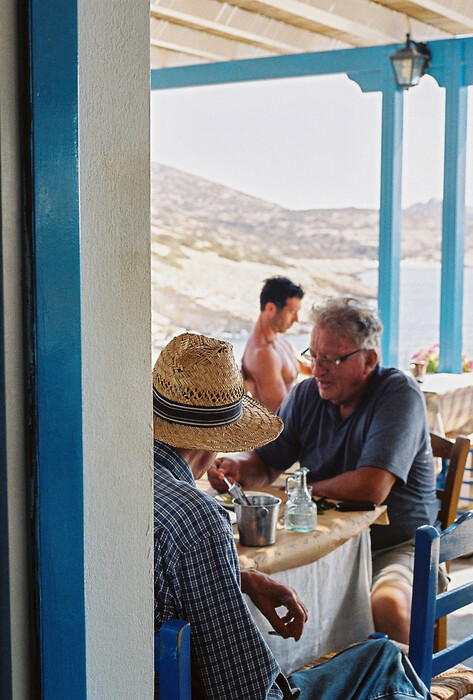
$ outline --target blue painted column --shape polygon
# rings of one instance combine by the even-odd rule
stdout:
[[[466,150],[467,122],[467,86],[465,85],[463,60],[464,46],[463,42],[449,42],[444,44],[443,78],[439,83],[446,88],[445,120],[444,189],[442,227],[442,255],[439,371],[461,373],[462,369],[461,355],[462,347],[464,264],[465,206]]]
[[[346,74],[359,85],[364,92],[382,91],[382,123],[379,226],[378,308],[384,327],[381,343],[382,360],[384,365],[397,366],[399,349],[399,313],[402,209],[402,157],[403,135],[403,91],[397,88],[391,68],[387,59],[376,69],[355,72],[350,71]]]
[[[403,108],[403,92],[395,88],[394,81],[383,89],[382,98],[382,130],[379,239],[378,304],[381,318],[385,329],[382,338],[382,348],[383,364],[396,367],[398,363],[399,337],[400,263],[401,259],[402,177]]]
[[[30,302],[33,323],[29,340],[32,350],[28,390],[31,400],[32,479],[35,496],[36,603],[41,679],[41,696],[44,700],[86,697],[83,499],[81,364],[80,261],[78,165],[78,49],[76,0],[29,0],[29,81],[31,114],[29,184],[26,192],[31,208],[28,225],[31,248]]]

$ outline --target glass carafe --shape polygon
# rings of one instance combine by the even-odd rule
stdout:
[[[307,485],[307,474],[309,470],[303,467],[294,471],[294,475],[286,478],[286,494],[289,496],[285,506],[285,529],[300,532],[309,532],[315,530],[317,525],[317,507],[312,498],[312,487]]]

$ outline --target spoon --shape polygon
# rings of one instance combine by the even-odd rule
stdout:
[[[234,499],[245,505],[251,505],[250,501],[244,492],[241,486],[238,482],[231,483],[226,476],[223,476],[224,482],[226,483],[229,492]]]

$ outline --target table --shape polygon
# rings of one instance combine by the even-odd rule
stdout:
[[[277,580],[296,589],[309,608],[309,619],[305,626],[301,639],[297,642],[269,634],[271,626],[245,595],[247,603],[262,634],[286,674],[324,654],[344,648],[351,643],[365,639],[374,630],[370,602],[371,572],[371,553],[369,527],[373,523],[387,524],[386,506],[379,506],[376,510],[346,513],[330,510],[319,516],[316,532],[309,533],[288,532],[284,529],[282,516],[278,523],[276,544],[268,547],[245,547],[239,545],[236,524],[234,530],[241,569],[254,568],[270,575]],[[257,490],[279,496],[284,503],[286,494],[271,486]],[[211,493],[208,482],[200,480],[199,487]]]
[[[469,434],[473,432],[473,373],[454,374],[440,373],[424,374],[424,380],[420,385],[426,401],[429,423],[429,429],[444,434]]]
[[[370,601],[371,573],[371,552],[369,527],[374,521],[387,522],[384,506],[372,511],[346,513],[330,510],[319,516],[316,532],[300,533],[285,531],[281,518],[278,524],[276,545],[266,547],[246,547],[236,544],[241,568],[254,568],[269,574],[278,581],[295,588],[309,609],[309,617],[302,636],[298,642],[269,634],[271,625],[247,598],[247,602],[259,628],[278,661],[284,673],[288,674],[308,662],[330,652],[339,650],[354,642],[366,639],[374,630]],[[261,490],[285,499],[285,495],[276,489],[266,488]]]

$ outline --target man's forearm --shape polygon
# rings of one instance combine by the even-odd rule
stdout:
[[[242,593],[249,595],[250,598],[253,591],[255,579],[257,580],[257,578],[261,573],[254,569],[243,569],[240,571],[241,583],[241,589]]]
[[[279,473],[267,465],[263,461],[255,451],[251,451],[242,454],[239,458],[239,475],[240,483],[247,488],[249,487],[266,486],[272,483],[277,477]]]
[[[390,473],[385,470],[372,467],[363,467],[353,471],[349,471],[331,478],[311,483],[314,495],[341,500],[368,500],[378,504],[383,503],[390,491],[395,481],[395,477]]]

